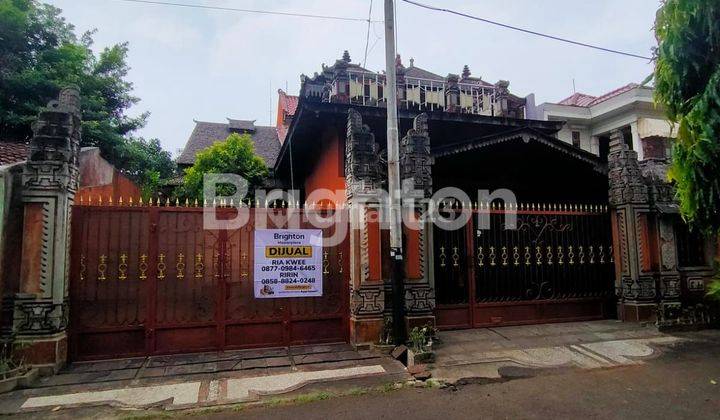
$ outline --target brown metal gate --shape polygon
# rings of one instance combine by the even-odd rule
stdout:
[[[438,326],[445,328],[461,328],[599,319],[610,316],[612,298],[614,294],[614,265],[610,223],[606,206],[594,205],[522,205],[517,208],[507,209],[488,207],[473,209],[470,222],[461,228],[451,231],[434,228],[434,273],[437,305],[435,314]],[[506,229],[506,216],[509,211],[517,214],[517,229]],[[478,222],[483,216],[486,223],[485,229],[480,229]]]
[[[71,306],[70,353],[72,360],[84,360],[162,354],[345,341],[349,339],[349,302],[348,238],[336,246],[323,247],[323,295],[319,297],[271,299],[254,299],[253,284],[253,247],[256,216],[265,221],[268,229],[287,227],[287,217],[301,217],[305,209],[250,209],[250,222],[241,228],[232,230],[203,230],[203,208],[177,206],[77,205],[73,208],[70,292]],[[332,237],[337,224],[322,229],[324,238]],[[231,218],[236,210],[224,208],[217,212]],[[299,228],[313,228],[307,221],[301,221]]]

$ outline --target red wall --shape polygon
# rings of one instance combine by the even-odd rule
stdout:
[[[121,197],[126,201],[130,198],[137,201],[140,197],[141,193],[140,188],[132,181],[115,169],[112,184],[89,186],[80,186],[76,199],[79,200],[81,196],[86,201],[90,199],[94,201],[101,197],[104,202],[111,197],[116,202]]]
[[[321,188],[328,189],[333,191],[340,190],[341,192],[335,198],[335,204],[346,203],[345,190],[344,163],[344,143],[339,137],[337,132],[334,128],[330,128],[322,135],[321,142],[320,155],[316,161],[315,165],[308,175],[305,180],[305,194],[306,198],[315,190]]]

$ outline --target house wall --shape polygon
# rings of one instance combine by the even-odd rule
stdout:
[[[103,200],[107,200],[111,197],[115,202],[121,197],[125,200],[131,198],[138,199],[141,193],[140,188],[132,181],[121,173],[112,165],[100,156],[100,152],[98,148],[84,148],[81,153],[79,158],[80,164],[80,187],[77,195],[86,200],[90,199],[95,200],[101,196]]]
[[[587,151],[593,152],[591,145],[591,137],[592,139],[591,131],[589,127],[585,125],[574,124],[568,123],[558,132],[557,137],[561,140],[569,144],[572,144],[572,132],[577,130],[580,134],[581,148]]]
[[[136,201],[141,195],[141,189],[132,181],[115,169],[112,169],[112,180],[110,184],[89,186],[81,186],[77,195],[86,199],[96,199],[101,196],[104,201],[111,197],[116,201],[122,197],[124,201],[132,197]]]
[[[344,142],[335,128],[328,128],[323,135],[320,142],[323,146],[320,150],[320,154],[305,180],[304,186],[306,200],[313,191],[320,189],[328,189],[336,193],[333,201],[337,204],[346,202],[345,190],[344,161]]]
[[[566,121],[566,124],[558,134],[558,138],[568,143],[572,143],[572,130],[581,131],[581,147],[595,154],[599,154],[599,137],[609,137],[611,130],[622,129],[629,126],[633,137],[632,142],[633,150],[637,151],[640,160],[644,160],[644,150],[643,139],[651,136],[672,137],[672,127],[666,120],[662,109],[654,105],[651,88],[636,88],[606,100],[590,107],[584,107],[546,103],[540,105],[530,113],[541,119]]]

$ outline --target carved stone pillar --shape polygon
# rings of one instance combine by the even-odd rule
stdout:
[[[493,110],[493,116],[507,116],[508,110],[509,85],[509,81],[501,80],[495,84],[497,94],[496,99]]]
[[[446,112],[460,112],[460,91],[458,85],[459,80],[459,76],[454,74],[447,74],[447,84],[445,90],[445,94]]]
[[[679,215],[679,207],[675,201],[673,187],[667,180],[668,161],[648,159],[640,163],[640,167],[647,184],[651,204],[650,209],[653,213],[655,245],[653,251],[657,257],[654,265],[658,282],[659,300],[657,311],[657,320],[659,327],[670,326],[678,323],[682,312],[681,297],[681,279],[678,267],[677,245],[675,227],[680,220]]]
[[[611,207],[611,220],[613,228],[613,249],[616,267],[616,291],[619,299],[618,314],[621,319],[636,321],[654,319],[656,311],[656,290],[651,261],[648,188],[644,181],[639,166],[636,152],[629,150],[619,130],[611,132],[610,143],[610,152],[608,157],[609,175],[609,200]]]
[[[379,219],[379,190],[381,182],[379,168],[379,149],[374,137],[368,126],[363,124],[361,115],[351,108],[348,112],[345,167],[346,189],[350,214],[351,280],[350,278],[351,342],[356,345],[374,343],[383,340],[385,321],[383,314],[385,309],[385,300],[382,276],[382,264],[381,235]]]
[[[432,243],[428,233],[432,231],[432,226],[427,216],[427,200],[432,196],[432,180],[431,176],[432,160],[430,153],[430,139],[428,129],[428,116],[423,113],[414,118],[413,127],[400,141],[400,169],[405,201],[403,211],[419,222],[414,224],[407,216],[404,224],[405,272],[405,305],[406,321],[408,330],[415,326],[421,326],[429,322],[434,325],[435,292],[430,283],[428,264],[432,257],[431,253]]]
[[[78,183],[78,163],[81,129],[80,102],[79,92],[74,89],[66,89],[61,92],[57,101],[50,101],[47,107],[41,112],[33,126],[34,136],[30,144],[28,159],[24,169],[22,198],[24,209],[24,220],[19,292],[13,298],[11,330],[27,363],[46,366],[56,369],[66,362],[67,347],[69,250],[70,246],[70,211]]]

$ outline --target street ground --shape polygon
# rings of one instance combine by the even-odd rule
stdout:
[[[654,327],[610,321],[442,332],[436,361],[430,368],[434,378],[426,382],[413,381],[398,362],[367,351],[351,351],[342,345],[312,346],[284,349],[162,357],[74,365],[58,376],[44,379],[35,389],[18,391],[0,396],[0,411],[34,419],[48,415],[60,418],[104,418],[197,416],[259,418],[431,418],[443,416],[497,418],[577,417],[618,418],[661,415],[671,418],[720,418],[720,331],[661,334]]]
[[[632,418],[697,419],[720,418],[720,364],[720,341],[681,344],[657,358],[640,365],[590,370],[581,369],[537,371],[518,371],[512,376],[444,388],[404,389],[393,392],[334,398],[300,404],[249,408],[239,412],[229,411],[205,413],[209,418],[278,419],[390,419],[531,418],[588,418],[609,419]]]

